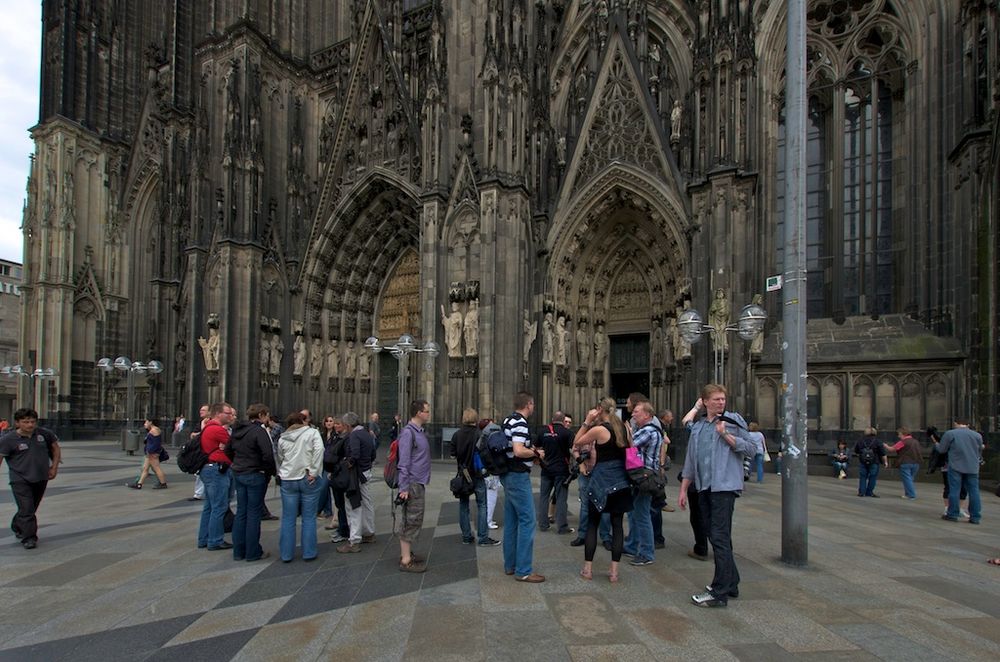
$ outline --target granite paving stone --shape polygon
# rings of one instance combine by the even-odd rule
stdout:
[[[319,559],[282,564],[277,558],[278,523],[262,523],[262,545],[273,557],[258,563],[235,562],[230,552],[209,552],[194,548],[201,504],[186,501],[194,482],[167,464],[172,490],[134,492],[121,486],[138,468],[111,443],[68,442],[63,446],[66,466],[41,506],[40,548],[25,551],[6,530],[0,536],[0,660],[264,659],[305,661],[335,659],[398,660],[657,660],[992,660],[1000,659],[1000,571],[984,562],[1000,553],[1000,502],[984,494],[984,527],[942,523],[938,496],[914,501],[857,499],[850,483],[810,476],[809,564],[802,569],[781,563],[781,481],[769,475],[764,485],[750,485],[737,505],[732,529],[742,594],[725,609],[697,609],[689,598],[712,578],[713,564],[687,558],[693,539],[685,512],[663,513],[666,549],[657,550],[655,564],[639,568],[622,563],[619,584],[607,582],[609,553],[598,548],[593,582],[578,577],[584,550],[568,545],[574,536],[535,531],[534,566],[548,581],[535,585],[519,583],[503,573],[502,548],[463,545],[457,522],[458,503],[446,490],[452,462],[434,463],[424,528],[414,550],[429,560],[426,574],[400,573],[398,540],[391,534],[390,494],[381,484],[376,485],[376,544],[364,544],[362,554],[338,554],[318,519]],[[10,516],[9,490],[0,497],[0,519]],[[575,487],[570,500],[570,526],[578,525]],[[280,515],[280,500],[272,488],[267,496],[270,509]],[[890,497],[899,486],[889,482],[882,491]]]

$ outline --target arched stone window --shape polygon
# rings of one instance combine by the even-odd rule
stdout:
[[[821,401],[819,384],[815,378],[810,377],[807,381],[807,429],[812,430],[817,430],[819,426],[819,421],[822,401]]]
[[[897,391],[895,379],[891,376],[886,375],[880,378],[876,390],[876,409],[875,426],[882,431],[887,431],[894,430],[897,426],[896,404],[897,400]]]
[[[809,97],[807,130],[807,267],[809,274],[807,298],[808,316],[841,319],[851,315],[898,313],[901,307],[897,270],[902,261],[893,246],[894,236],[901,234],[898,225],[900,202],[894,205],[894,191],[905,182],[901,138],[905,133],[905,34],[890,0],[846,1],[813,0],[808,14],[809,36],[807,59],[809,70]],[[779,116],[776,201],[777,245],[782,246],[784,203],[784,112]],[[781,268],[784,257],[779,247],[777,262]]]
[[[899,405],[900,415],[900,424],[908,427],[912,430],[922,428],[924,424],[922,400],[922,385],[918,377],[914,375],[907,375],[900,385],[900,401]]]
[[[825,430],[840,430],[842,423],[841,417],[843,404],[843,385],[840,378],[832,376],[823,379],[821,394],[821,406],[820,429]]]
[[[852,425],[852,429],[857,430],[862,430],[874,424],[873,411],[873,404],[874,388],[870,379],[864,376],[856,377],[854,382],[851,406]]]

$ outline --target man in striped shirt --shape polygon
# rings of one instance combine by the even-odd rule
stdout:
[[[532,415],[534,408],[533,395],[520,391],[514,398],[514,411],[503,422],[502,429],[509,443],[508,460],[508,472],[500,477],[505,490],[504,534],[503,543],[504,566],[506,575],[514,575],[518,581],[532,583],[544,583],[545,577],[533,572],[532,564],[535,523],[535,510],[530,475],[530,470],[534,460],[544,458],[544,451],[532,448],[531,437],[526,418]]]

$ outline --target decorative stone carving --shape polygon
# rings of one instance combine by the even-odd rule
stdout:
[[[281,337],[280,329],[272,334],[270,353],[270,363],[269,370],[270,374],[276,377],[280,374],[280,369],[285,347]]]
[[[678,326],[674,323],[671,328],[675,360],[679,362],[690,359],[691,355],[691,347],[690,343],[686,342],[683,337]],[[678,319],[684,309],[676,307],[676,316]]]
[[[449,358],[460,358],[462,355],[461,346],[463,323],[463,318],[458,302],[452,302],[450,314],[446,313],[443,305],[441,306],[442,324],[445,330],[445,344]]]
[[[559,316],[556,326],[555,333],[555,361],[557,366],[563,366],[567,365],[568,361],[569,331],[566,327],[566,320],[564,316]]]
[[[598,324],[595,330],[593,339],[594,353],[594,363],[595,371],[603,372],[607,358],[608,352],[608,340],[604,330],[604,324]]]
[[[206,370],[211,371],[218,371],[220,366],[219,364],[221,343],[221,337],[218,328],[209,326],[208,339],[200,336],[198,340],[199,344],[202,348]]]
[[[585,368],[590,363],[590,354],[592,345],[587,328],[587,322],[581,321],[577,323],[576,340],[577,362],[579,368]]]
[[[763,328],[760,333],[752,340],[750,349],[752,358],[759,359],[763,351],[765,335]],[[752,296],[752,303],[757,305],[763,307],[763,296],[759,293]]]
[[[479,305],[477,299],[472,299],[469,303],[468,309],[465,315],[463,326],[463,333],[465,345],[465,357],[472,357],[478,356],[479,328]]]
[[[537,322],[530,322],[529,312],[526,308],[523,312],[523,344],[522,348],[523,354],[523,361],[526,365],[529,361],[530,350],[537,334]]]
[[[542,326],[542,364],[550,364],[553,362],[554,348],[554,338],[555,328],[553,322],[553,316],[551,312],[546,312],[543,319]]]
[[[314,337],[311,344],[310,357],[310,376],[317,379],[321,376],[324,359],[324,351],[322,341],[319,337]]]
[[[340,360],[339,341],[336,339],[330,339],[326,345],[325,351],[326,355],[327,375],[332,380],[339,377]]]
[[[658,320],[654,320],[653,327],[650,339],[650,348],[651,364],[653,369],[657,369],[662,368],[664,359],[663,352],[664,341],[662,328]]]
[[[362,345],[358,345],[356,349],[357,354],[358,376],[361,380],[366,380],[370,379],[372,355],[370,351]]]
[[[349,382],[353,381],[357,376],[358,360],[358,356],[355,349],[355,345],[354,341],[348,341],[344,356],[345,364],[345,376]]]
[[[709,309],[709,324],[715,331],[712,335],[715,348],[724,352],[728,351],[728,336],[725,328],[729,325],[731,316],[730,307],[724,288],[716,288],[715,297]]]
[[[680,100],[675,100],[670,114],[671,126],[671,132],[670,141],[673,143],[679,142],[681,134],[681,130],[683,114],[683,108]]]
[[[297,377],[301,377],[305,367],[307,350],[306,343],[302,334],[296,334],[293,343],[293,376]]]

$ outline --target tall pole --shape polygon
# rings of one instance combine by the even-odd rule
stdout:
[[[807,440],[806,345],[805,341],[806,253],[806,41],[805,0],[787,0],[787,28],[785,114],[785,172],[783,324],[783,374],[784,396],[783,436],[784,446],[782,492],[782,561],[791,565],[802,566],[808,563]]]

